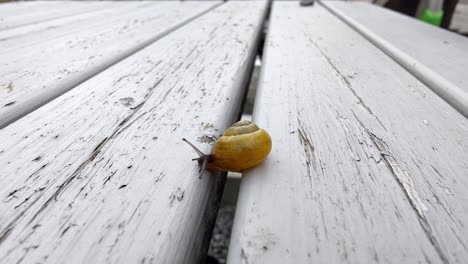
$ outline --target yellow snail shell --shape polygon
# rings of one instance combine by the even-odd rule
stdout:
[[[249,121],[244,120],[236,123],[226,130],[222,136],[217,140],[216,140],[210,155],[207,155],[202,152],[184,138],[183,140],[193,147],[200,156],[199,158],[193,159],[199,161],[202,165],[202,171],[206,168],[210,170],[240,172],[246,169],[254,167],[266,159],[272,148],[272,142],[270,136],[264,129],[260,129],[257,125]]]

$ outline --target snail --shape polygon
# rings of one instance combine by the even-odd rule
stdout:
[[[229,127],[220,138],[215,141],[211,154],[205,154],[183,137],[183,141],[190,145],[197,153],[200,157],[193,159],[198,161],[201,165],[201,174],[206,169],[214,171],[226,171],[241,172],[246,169],[254,167],[266,159],[272,148],[272,142],[270,136],[264,129],[260,129],[257,125],[247,120],[243,120],[236,123]]]

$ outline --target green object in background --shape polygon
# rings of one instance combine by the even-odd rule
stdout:
[[[421,15],[419,19],[430,24],[437,25],[435,26],[440,26],[442,21],[443,15],[443,10],[436,11],[436,12],[431,10],[428,8],[426,8]]]

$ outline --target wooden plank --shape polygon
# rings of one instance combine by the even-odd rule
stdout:
[[[100,8],[104,8],[113,4],[109,2],[101,2],[97,1],[95,2],[70,2],[48,3],[39,5],[35,5],[25,10],[9,10],[7,7],[1,9],[5,12],[1,12],[0,25],[0,30],[4,30],[49,20],[53,19],[90,11]]]
[[[42,41],[47,41],[51,39],[56,38],[65,34],[72,34],[77,31],[104,23],[103,18],[107,18],[106,24],[130,15],[141,6],[143,7],[151,4],[151,2],[128,2],[124,3],[117,3],[102,9],[98,9],[87,12],[49,20],[13,28],[9,30],[0,31],[0,53],[6,53],[24,46],[30,46],[34,43]],[[63,30],[62,27],[68,27],[67,31]]]
[[[468,228],[468,195],[466,191],[468,187],[468,121],[444,101],[378,49],[320,6],[302,8],[295,3],[274,2],[259,88],[253,115],[254,121],[271,134],[273,145],[272,153],[262,165],[245,173],[241,183],[227,263],[464,263],[468,258]]]
[[[6,16],[14,16],[14,14],[22,13],[26,13],[29,9],[34,8],[34,9],[41,8],[50,8],[61,4],[61,2],[59,1],[9,1],[11,2],[6,2],[0,3],[0,21],[2,21],[3,17]]]
[[[468,77],[465,73],[468,66],[468,53],[466,49],[468,45],[468,40],[464,37],[396,13],[389,10],[363,3],[344,3],[329,1],[322,1],[323,5],[381,49],[464,115],[468,118]]]
[[[117,3],[111,7],[68,17],[50,20],[43,22],[20,27],[9,30],[0,31],[0,55],[12,53],[19,49],[27,48],[29,49],[42,43],[54,41],[61,41],[65,37],[70,37],[80,32],[85,32],[92,35],[92,31],[113,29],[109,25],[117,24],[123,27],[135,19],[143,15],[144,17],[149,16],[145,8],[156,9],[154,2],[142,1],[137,2],[129,2]],[[166,2],[157,5],[157,9],[166,9],[172,6]]]
[[[197,263],[207,252],[209,239],[225,177],[207,174],[199,180],[198,164],[190,159],[196,155],[181,139],[185,137],[194,140],[205,135],[217,135],[237,118],[250,69],[256,54],[256,44],[259,39],[266,10],[266,1],[243,1],[226,3],[165,37],[0,131],[0,185],[0,263],[33,263],[46,260],[51,263],[75,262],[81,263]],[[201,149],[208,152],[210,145],[199,142]]]
[[[155,2],[150,6],[141,7],[141,12],[110,23],[102,23],[102,26],[89,28],[69,34],[70,27],[59,28],[65,35],[46,41],[39,41],[31,46],[26,46],[1,54],[0,74],[2,78],[0,82],[0,128],[27,114],[93,76],[110,66],[132,54],[215,7],[219,2]],[[101,21],[105,22],[108,18],[103,16]],[[42,37],[42,35],[32,35],[32,37]]]

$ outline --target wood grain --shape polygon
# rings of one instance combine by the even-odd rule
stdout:
[[[319,5],[303,9],[295,3],[277,1],[273,5],[259,89],[253,115],[254,121],[271,134],[273,145],[272,153],[264,163],[244,174],[241,183],[227,263],[464,263],[468,257],[468,230],[466,224],[468,220],[468,120],[373,45]]]
[[[204,135],[216,136],[238,117],[249,70],[253,63],[266,9],[266,2],[261,1],[227,2],[167,36],[0,131],[0,198],[0,262],[11,263],[137,263],[197,263],[205,256],[225,177],[207,173],[199,180],[198,164],[190,159],[197,155],[180,139],[185,137],[195,142]],[[208,152],[210,145],[197,142],[201,149]]]
[[[25,46],[0,54],[1,61],[0,72],[0,128],[4,127],[78,85],[112,65],[150,44],[174,30],[182,26],[215,7],[219,2],[154,2],[149,6],[145,5],[140,6],[141,12],[133,12],[121,19],[102,17],[102,23],[98,26],[90,27],[84,26],[82,30],[74,31],[72,26],[59,28],[63,35],[43,41],[45,36],[34,34],[32,38],[39,37],[34,44]],[[14,47],[14,43],[8,44]],[[14,89],[8,89],[11,85]],[[110,23],[105,22],[110,19]]]
[[[388,10],[364,3],[344,3],[329,1],[322,1],[323,5],[342,20],[369,40],[444,99],[466,117],[468,117],[468,77],[465,73],[468,66],[468,39],[464,37]]]
[[[60,37],[67,34],[71,34],[89,28],[99,26],[121,20],[126,16],[131,15],[136,11],[142,11],[142,7],[153,4],[144,0],[143,2],[132,2],[118,3],[114,5],[109,5],[104,8],[95,8],[88,12],[80,13],[57,18],[13,28],[0,31],[0,53],[7,53],[26,46],[32,46],[36,43],[45,42]],[[48,1],[43,4],[47,6]],[[25,4],[30,2],[21,2]],[[19,12],[17,11],[9,11],[12,12]]]
[[[28,6],[28,8],[23,8],[18,5],[19,8],[11,7],[11,5],[7,7],[0,7],[0,31],[3,30],[14,28],[22,26],[68,16],[92,11],[100,8],[104,8],[112,4],[109,2],[77,2],[69,1],[71,2],[52,2],[48,3],[31,5],[32,4],[23,4]]]
[[[55,6],[60,5],[60,1],[11,1],[7,2],[2,2],[0,5],[0,19],[4,19],[5,16],[13,16],[17,12],[23,13],[28,11],[28,9],[33,8],[49,8]]]

